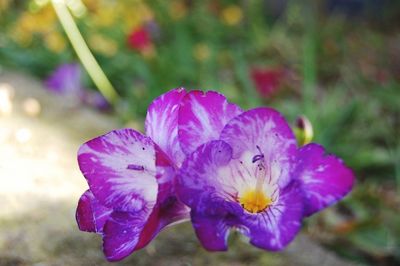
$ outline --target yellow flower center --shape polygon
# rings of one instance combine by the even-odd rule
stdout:
[[[243,195],[239,197],[239,201],[242,207],[246,210],[251,213],[257,213],[261,212],[267,208],[268,206],[272,204],[272,199],[264,194],[262,191],[258,190],[249,190],[242,194]]]

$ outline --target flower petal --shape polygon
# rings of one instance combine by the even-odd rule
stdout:
[[[179,201],[175,195],[173,196],[172,196],[167,200],[160,204],[160,208],[159,219],[160,217],[159,228],[160,230],[166,226],[168,226],[182,222],[188,219],[189,215],[190,209],[180,201]]]
[[[299,231],[301,227],[301,223],[303,212],[303,195],[300,186],[298,182],[292,182],[282,190],[281,190],[279,199],[275,204],[270,206],[266,211],[256,214],[247,213],[244,215],[240,216],[240,228],[242,232],[250,238],[250,243],[260,248],[273,251],[281,250],[292,241]]]
[[[212,251],[220,251],[227,250],[227,239],[229,232],[230,224],[226,217],[243,214],[243,210],[235,200],[236,190],[232,187],[231,182],[233,177],[230,175],[221,175],[220,168],[225,168],[231,159],[232,150],[229,145],[222,141],[211,141],[197,148],[184,162],[178,176],[178,181],[177,188],[179,199],[181,200],[191,208],[191,218],[193,226],[198,237],[205,249]]]
[[[113,212],[104,227],[103,242],[103,250],[106,257],[109,261],[117,261],[122,259],[131,254],[135,249],[140,240],[140,236],[143,231],[146,224],[147,219],[148,215],[147,210],[143,210],[137,213],[119,212]]]
[[[281,188],[287,185],[291,178],[290,174],[291,168],[296,158],[297,149],[296,146],[296,140],[291,129],[282,115],[273,109],[269,108],[256,108],[245,112],[231,120],[222,130],[220,139],[226,142],[232,147],[234,159],[246,157],[250,154],[254,156],[262,156],[265,161],[273,180],[278,181]]]
[[[279,250],[288,244],[295,236],[300,229],[303,212],[303,194],[298,181],[293,181],[279,191],[279,196],[275,198],[276,202],[265,211],[260,213],[249,213],[238,203],[238,194],[248,180],[243,180],[243,176],[238,172],[238,160],[232,158],[232,149],[225,141],[211,141],[201,146],[185,160],[178,176],[178,194],[181,200],[191,208],[192,220],[197,218],[194,225],[198,236],[205,247],[210,250],[222,250],[226,247],[224,243],[227,228],[232,227],[237,228],[249,236],[251,243],[262,248],[272,250]]]
[[[186,95],[186,91],[182,88],[178,88],[170,91],[162,95],[154,100],[148,109],[145,123],[146,135],[150,137],[169,157],[178,167],[184,159],[184,155],[181,149],[178,138],[178,116],[179,106],[183,97]]]
[[[76,212],[76,218],[80,231],[94,232],[99,233],[103,231],[103,227],[108,218],[112,214],[112,209],[102,206],[94,196],[90,190],[87,190],[81,197],[79,200],[78,205]]]
[[[158,204],[151,210],[143,210],[137,213],[119,212],[113,212],[110,218],[106,223],[104,227],[103,245],[105,254],[108,260],[113,261],[117,261],[122,259],[131,254],[131,253],[144,247],[164,228],[169,225],[183,220],[188,217],[188,208],[174,198],[174,199],[159,205]]]
[[[204,92],[200,91],[191,91],[183,98],[179,113],[179,130],[178,134],[182,149],[186,155],[190,154],[199,146],[209,141],[219,139],[219,134],[227,122],[242,112],[240,108],[233,104],[229,103],[223,95],[213,91]]]
[[[228,249],[227,244],[230,228],[224,220],[224,219],[218,216],[213,217],[213,216],[202,215],[195,211],[191,211],[191,220],[197,236],[201,243],[203,247],[209,251],[225,251]]]
[[[172,197],[168,200],[164,201],[161,205],[157,205],[153,210],[152,214],[150,215],[142,232],[141,232],[139,241],[134,249],[135,250],[141,249],[147,245],[151,240],[157,236],[157,234],[167,226],[181,222],[187,219],[189,215],[189,209],[184,205],[181,202],[177,201],[176,197]]]
[[[180,200],[191,208],[200,208],[199,203],[218,194],[217,196],[223,198],[229,197],[230,185],[230,180],[231,176],[220,176],[218,173],[218,169],[222,166],[226,165],[230,160],[232,151],[229,145],[222,141],[211,141],[197,148],[197,150],[187,157],[180,170],[178,177],[177,189]]]
[[[354,181],[354,176],[351,170],[344,164],[342,160],[332,155],[326,155],[323,146],[314,143],[299,148],[299,162],[296,169],[295,174],[302,184],[303,189],[305,193],[306,202],[305,209],[305,215],[309,216],[318,211],[335,203],[349,193],[352,188]]]
[[[155,151],[154,144],[151,139],[132,129],[122,129],[113,131],[109,133],[91,140],[81,146],[78,152],[78,160],[81,171],[88,181],[91,191],[101,204],[115,210],[137,212],[144,208],[152,208],[156,202],[158,185],[156,179]]]

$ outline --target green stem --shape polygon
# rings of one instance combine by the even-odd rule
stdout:
[[[116,102],[119,97],[112,85],[104,73],[91,52],[88,47],[79,30],[71,14],[66,5],[64,0],[52,0],[53,6],[60,22],[76,53],[81,62],[96,86],[105,98],[112,104]]]

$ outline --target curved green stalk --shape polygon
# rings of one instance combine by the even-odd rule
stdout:
[[[78,28],[71,14],[66,5],[64,0],[52,0],[52,4],[54,8],[59,20],[77,55],[84,67],[95,84],[99,90],[107,100],[109,102],[113,104],[117,101],[118,97],[119,97],[112,85],[102,70],[98,63],[89,49]]]

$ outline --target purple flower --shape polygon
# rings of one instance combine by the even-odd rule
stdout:
[[[293,239],[300,229],[303,218],[331,205],[342,198],[351,190],[354,180],[352,172],[339,158],[325,154],[323,147],[312,143],[298,148],[293,132],[281,114],[270,108],[258,108],[246,111],[228,102],[224,96],[215,92],[192,91],[187,93],[182,89],[175,89],[157,98],[148,109],[145,126],[147,136],[132,129],[116,130],[91,140],[81,146],[78,153],[79,166],[90,187],[80,198],[76,215],[79,228],[84,231],[95,232],[103,236],[103,250],[108,260],[116,261],[145,246],[166,226],[187,219],[189,212],[196,234],[205,248],[212,251],[227,250],[227,237],[231,229],[236,229],[248,237],[253,245],[268,250],[281,250]]]
[[[111,107],[107,100],[105,99],[101,93],[94,91],[85,91],[84,96],[82,100],[87,104],[99,110],[104,111],[110,110]]]
[[[76,103],[83,103],[93,107],[99,110],[105,111],[110,109],[110,105],[104,97],[98,92],[87,90],[85,90],[83,85],[82,78],[82,71],[80,65],[76,63],[72,63],[70,64],[63,64],[57,67],[57,69],[45,80],[45,84],[47,88],[51,91],[64,97],[66,101],[72,101]]]
[[[67,95],[80,96],[82,88],[81,81],[81,70],[79,64],[63,64],[58,66],[56,70],[49,76],[45,82],[46,86],[50,91],[63,95]]]
[[[144,247],[166,226],[186,219],[188,215],[188,208],[178,201],[175,195],[175,178],[178,168],[184,160],[184,154],[180,147],[178,139],[178,108],[186,93],[184,89],[175,89],[154,100],[148,110],[145,125],[147,137],[132,129],[125,129],[115,130],[109,133],[91,140],[81,146],[78,152],[78,160],[80,168],[89,185],[90,189],[83,194],[79,201],[76,216],[79,228],[84,231],[95,232],[101,234],[103,238],[103,250],[108,260],[115,261],[123,259],[134,251]]]
[[[299,231],[303,218],[335,203],[347,194],[353,186],[354,178],[352,171],[338,158],[332,155],[326,155],[323,146],[312,143],[298,148],[293,132],[281,114],[270,108],[258,108],[243,112],[236,106],[227,102],[223,96],[213,92],[202,93],[197,91],[188,93],[183,99],[179,113],[179,138],[182,149],[187,155],[178,175],[177,192],[180,200],[191,208],[191,219],[196,233],[203,246],[209,251],[221,251],[227,249],[227,239],[231,229],[236,229],[250,239],[250,243],[260,248],[273,251],[280,250],[290,243]]]

